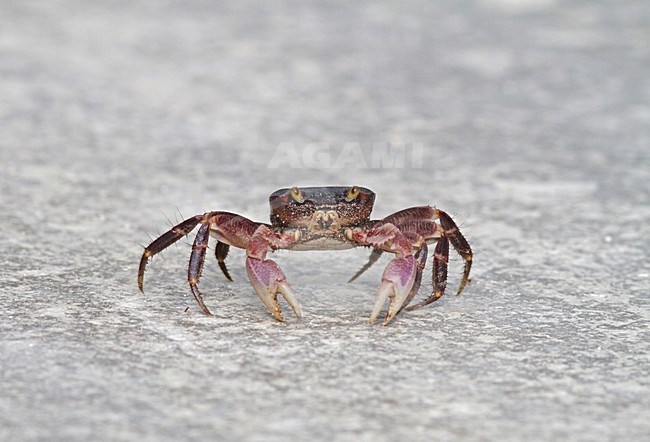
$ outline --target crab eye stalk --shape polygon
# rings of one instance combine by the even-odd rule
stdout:
[[[290,190],[290,193],[292,197],[295,201],[299,203],[303,203],[305,200],[301,190],[296,187],[292,187]]]
[[[357,198],[357,197],[360,193],[360,188],[357,186],[352,186],[348,191],[346,196],[345,199],[347,202],[350,202]]]

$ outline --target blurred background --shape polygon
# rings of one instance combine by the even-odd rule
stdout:
[[[646,0],[603,1],[509,0],[377,2],[211,1],[1,1],[0,6],[0,349],[0,439],[82,439],[365,440],[498,439],[640,440],[649,437],[648,318],[650,211],[650,7]],[[447,296],[429,308],[401,317],[387,328],[366,325],[387,256],[353,286],[344,282],[365,262],[367,251],[278,253],[277,260],[302,298],[306,318],[276,324],[247,283],[241,250],[231,252],[230,267],[236,282],[228,285],[210,259],[200,286],[216,318],[202,317],[186,287],[187,240],[151,263],[145,296],[138,293],[134,279],[143,245],[181,219],[208,210],[234,211],[257,221],[268,220],[268,195],[282,186],[358,184],[376,191],[375,218],[412,205],[434,204],[452,214],[476,251],[473,282],[462,297]],[[451,260],[450,291],[457,285],[462,261]]]

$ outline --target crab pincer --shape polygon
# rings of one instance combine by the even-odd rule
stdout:
[[[379,289],[375,297],[375,304],[370,319],[370,324],[375,322],[387,300],[390,299],[388,311],[382,325],[387,325],[400,311],[405,302],[409,296],[416,280],[416,276],[418,271],[416,259],[414,255],[410,255],[405,257],[393,259],[387,266],[382,276],[382,281]]]
[[[283,322],[283,317],[278,297],[278,293],[282,296],[292,309],[298,318],[302,317],[300,307],[294,291],[287,281],[286,277],[281,269],[273,260],[267,259],[262,260],[249,257],[246,260],[246,269],[250,280],[256,292],[272,314],[276,320]]]

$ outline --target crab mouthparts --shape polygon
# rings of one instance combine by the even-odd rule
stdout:
[[[312,216],[311,221],[309,227],[310,232],[314,233],[317,232],[329,232],[327,231],[335,232],[341,230],[340,218],[337,212],[331,210],[326,212],[324,211],[316,211]]]

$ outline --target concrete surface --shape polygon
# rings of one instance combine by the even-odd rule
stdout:
[[[112,2],[3,0],[0,15],[0,355],[0,440],[648,440],[650,436],[649,339],[648,324],[650,209],[650,8],[647,1],[488,0],[471,2],[235,2],[192,1]],[[366,324],[386,258],[353,285],[345,281],[366,259],[367,251],[278,253],[276,257],[301,297],[305,319],[275,323],[247,282],[241,251],[232,251],[229,263],[236,282],[228,283],[210,258],[200,285],[215,317],[201,315],[184,281],[191,237],[153,261],[147,275],[145,296],[136,290],[136,267],[144,244],[182,217],[220,208],[266,221],[268,195],[277,188],[296,184],[361,184],[377,191],[376,217],[412,205],[432,203],[453,213],[477,251],[472,283],[462,297],[446,296],[429,308],[399,317],[388,328]],[[407,159],[373,160],[372,143],[406,143]],[[313,153],[307,145],[328,142],[330,159]],[[461,262],[451,262],[451,290],[457,285]]]

